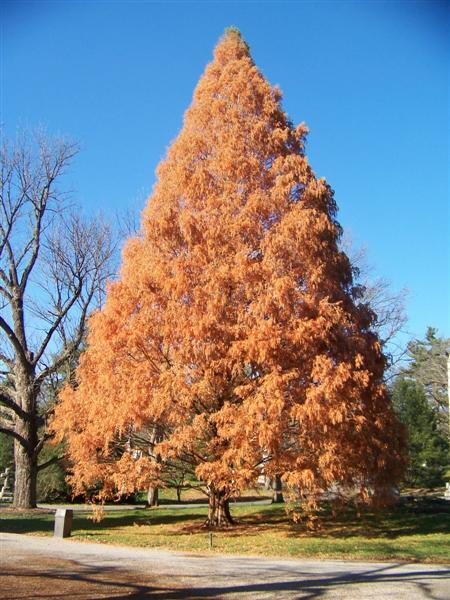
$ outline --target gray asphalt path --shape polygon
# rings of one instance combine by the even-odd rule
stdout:
[[[55,511],[60,508],[72,509],[75,512],[87,512],[92,511],[92,505],[86,504],[73,504],[67,503],[65,504],[38,504],[37,507],[42,509]],[[207,502],[197,502],[195,503],[177,503],[173,504],[169,503],[162,503],[158,505],[158,509],[181,509],[204,508],[208,506]],[[105,504],[103,507],[105,511],[137,510],[146,508],[146,504]],[[240,501],[235,503],[237,505],[268,505],[272,503],[271,499],[261,499],[263,500]]]
[[[2,560],[2,574],[8,574],[8,565],[16,558],[28,556],[29,562],[51,560],[69,561],[70,567],[53,573],[56,578],[73,578],[84,584],[96,575],[104,573],[103,580],[112,586],[119,585],[126,575],[129,581],[139,581],[139,585],[124,587],[118,596],[115,592],[107,596],[97,592],[88,598],[163,598],[168,600],[177,598],[284,599],[302,598],[367,599],[421,599],[448,600],[450,596],[450,565],[351,562],[347,561],[269,559],[258,557],[225,556],[205,553],[201,555],[106,545],[50,538],[1,533],[0,538],[0,549]],[[16,596],[22,598],[43,598],[41,590],[38,595]],[[144,576],[148,577],[149,584],[145,582]]]
[[[76,512],[88,512],[92,511],[92,505],[86,504],[72,504],[69,503],[65,504],[39,504],[36,506],[40,509],[43,509],[51,511],[55,511],[62,508],[66,509],[70,509]],[[145,508],[145,504],[124,504],[120,505],[116,504],[114,505],[105,505],[103,506],[106,511],[136,510]]]

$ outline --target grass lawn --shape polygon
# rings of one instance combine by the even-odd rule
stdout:
[[[208,533],[202,526],[206,513],[206,507],[160,509],[121,510],[107,513],[103,521],[94,524],[88,514],[75,514],[72,537],[79,540],[182,551],[275,556],[380,560],[400,560],[450,563],[450,503],[432,498],[423,498],[418,500],[409,500],[383,513],[365,512],[359,517],[350,509],[333,520],[330,514],[324,516],[321,529],[311,533],[302,526],[288,521],[283,505],[232,505],[232,513],[237,521],[236,526],[213,533],[213,549],[209,548]],[[0,508],[0,530],[7,532],[51,536],[54,522],[53,512],[17,512]]]

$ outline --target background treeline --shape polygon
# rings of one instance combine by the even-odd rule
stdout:
[[[425,339],[410,341],[407,351],[407,366],[403,368],[395,378],[391,390],[394,407],[400,419],[408,429],[408,437],[409,465],[404,484],[413,487],[433,487],[443,485],[449,474],[449,412],[447,369],[447,354],[450,340],[439,337],[436,330],[430,327],[426,333]]]

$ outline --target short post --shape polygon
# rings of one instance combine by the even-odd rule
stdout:
[[[57,509],[55,514],[54,537],[64,538],[70,536],[72,527],[73,515],[73,509]]]
[[[209,531],[209,536],[208,534],[209,542],[209,548],[212,548],[213,546],[213,532],[211,531]]]

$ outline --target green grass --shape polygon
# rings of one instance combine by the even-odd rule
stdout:
[[[308,532],[305,527],[288,521],[283,505],[232,505],[232,513],[237,521],[236,526],[214,532],[212,551],[208,545],[208,532],[202,527],[207,507],[110,511],[102,522],[94,523],[87,514],[74,513],[73,539],[152,548],[161,548],[180,551],[234,553],[272,556],[423,561],[450,563],[450,503],[426,497],[418,501],[410,501],[379,514],[366,512],[359,516],[350,508],[333,519],[330,512],[325,511],[320,531]],[[38,535],[51,535],[53,528],[53,513],[38,512],[31,513],[0,510],[0,526],[2,531]]]

